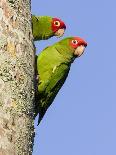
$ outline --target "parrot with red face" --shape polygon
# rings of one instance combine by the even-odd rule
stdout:
[[[63,35],[65,31],[66,27],[65,23],[61,20],[60,19],[49,16],[38,16],[32,15],[32,29],[34,40],[34,41],[41,40],[46,40],[54,36],[58,36],[59,37],[63,36]]]
[[[79,37],[68,37],[46,48],[41,52],[37,58],[37,69],[39,77],[38,90],[38,100],[36,106],[36,114],[40,113],[39,114],[39,117],[38,124],[40,123],[47,110],[52,103],[54,99],[64,83],[69,73],[69,72],[71,65],[75,59],[76,58],[80,57],[84,52],[85,49],[87,45],[86,41]]]

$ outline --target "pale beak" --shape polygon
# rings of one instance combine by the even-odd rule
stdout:
[[[84,45],[81,45],[77,47],[74,53],[75,56],[79,57],[84,53],[85,47]]]
[[[55,32],[55,36],[62,37],[64,35],[65,29],[63,28],[61,29],[59,29],[59,30]]]

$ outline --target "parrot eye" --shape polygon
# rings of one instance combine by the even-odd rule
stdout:
[[[56,26],[60,26],[60,22],[58,21],[54,21],[54,25]]]
[[[75,45],[79,44],[78,43],[78,41],[76,40],[72,40],[72,43]]]

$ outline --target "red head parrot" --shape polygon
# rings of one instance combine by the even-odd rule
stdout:
[[[38,123],[39,124],[48,108],[52,103],[58,92],[64,83],[68,75],[71,65],[71,64],[74,60],[74,59],[79,57],[83,54],[87,44],[84,40],[79,37],[68,37],[44,49],[40,54],[37,59],[37,68],[39,76],[38,91],[38,95],[39,97],[36,109],[39,114],[39,118]]]
[[[32,15],[32,26],[33,36],[35,41],[40,40],[46,40],[50,38],[51,37],[56,36],[60,37],[63,36],[64,32],[66,28],[66,27],[65,23],[61,20],[57,18],[55,18],[48,16],[38,16]]]

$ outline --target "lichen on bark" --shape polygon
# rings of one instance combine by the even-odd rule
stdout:
[[[31,25],[30,0],[19,0],[21,1],[15,0],[16,1],[10,0],[0,0],[0,155],[31,155],[32,151],[34,132],[34,56],[33,38],[32,35]]]

